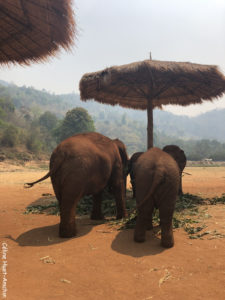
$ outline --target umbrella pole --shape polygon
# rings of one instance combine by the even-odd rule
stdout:
[[[148,124],[147,129],[147,141],[148,149],[153,147],[153,105],[152,100],[153,100],[150,96],[147,100],[147,120]]]

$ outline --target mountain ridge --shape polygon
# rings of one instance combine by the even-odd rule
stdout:
[[[125,118],[138,122],[147,127],[147,115],[145,111],[143,111],[102,104],[94,101],[89,101],[85,102],[80,100],[79,94],[74,93],[68,94],[61,94],[57,95],[50,93],[45,90],[38,90],[31,87],[19,87],[14,84],[5,82],[4,80],[0,80],[0,97],[6,96],[10,97],[17,108],[23,107],[27,107],[31,110],[40,113],[46,111],[54,112],[57,116],[63,118],[67,111],[77,106],[85,108],[93,118],[96,121],[114,121],[118,119]],[[169,136],[185,139],[204,139],[217,140],[221,142],[225,142],[225,109],[216,109],[193,117],[182,115],[178,115],[162,110],[155,109],[153,113],[154,119],[154,129],[159,132]]]

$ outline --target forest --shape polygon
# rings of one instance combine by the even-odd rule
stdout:
[[[0,80],[0,159],[9,158],[15,158],[24,160],[28,160],[34,158],[47,158],[58,143],[67,137],[77,133],[88,131],[97,131],[111,138],[119,138],[126,144],[129,155],[135,152],[146,150],[146,112],[132,110],[100,104],[93,101],[84,102],[80,101],[78,94],[56,95],[50,93],[44,90],[40,91],[30,87],[19,87]],[[176,116],[165,111],[154,110],[154,145],[161,148],[169,144],[175,144],[181,147],[185,152],[188,160],[197,161],[206,158],[211,158],[215,161],[225,161],[225,137],[224,128],[225,110],[215,111],[198,116],[200,117],[191,118],[184,116]]]

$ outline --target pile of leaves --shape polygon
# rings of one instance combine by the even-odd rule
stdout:
[[[205,213],[204,208],[201,212],[199,209],[202,205],[208,205],[225,204],[225,193],[221,197],[207,198],[203,198],[199,196],[186,193],[179,197],[177,201],[173,218],[173,228],[183,228],[188,234],[190,238],[200,238],[208,233],[207,231],[200,233],[206,226],[201,219],[204,214],[204,218],[211,217]],[[126,209],[128,213],[128,217],[121,220],[115,220],[116,210],[116,206],[114,198],[107,189],[103,194],[102,209],[104,216],[109,218],[105,219],[109,221],[111,226],[117,226],[118,230],[127,229],[131,229],[135,227],[137,215],[136,206],[136,201],[131,196],[131,191],[127,191]],[[59,215],[59,209],[58,202],[54,196],[48,194],[41,198],[37,204],[32,204],[26,208],[25,214],[33,213],[36,214],[48,214]],[[76,214],[81,216],[84,215],[90,215],[91,213],[93,202],[92,196],[86,196],[78,203],[77,207]],[[158,210],[155,210],[153,214],[153,226],[159,225],[159,215]]]
[[[43,194],[41,198],[35,203],[33,203],[26,208],[25,215],[30,213],[35,214],[44,214],[59,215],[59,207],[58,202],[55,197],[49,194]],[[114,197],[106,188],[103,193],[102,209],[103,215],[107,217],[111,217],[116,215],[116,205]],[[93,200],[92,196],[84,196],[79,202],[77,206],[76,213],[78,215],[90,215],[92,210]],[[136,207],[136,201],[130,197],[131,192],[127,191],[128,196],[126,202],[126,208],[129,213],[132,210]]]
[[[177,200],[175,210],[173,217],[173,228],[183,228],[187,233],[191,239],[201,238],[205,235],[209,234],[209,231],[205,231],[200,233],[206,226],[201,220],[211,217],[206,213],[204,209],[200,211],[199,208],[203,205],[208,205],[225,204],[225,193],[221,197],[207,198],[203,198],[199,196],[187,193],[180,196]],[[136,208],[130,213],[128,218],[120,221],[114,221],[114,225],[115,224],[119,225],[119,229],[130,229],[134,228],[136,223],[137,213]],[[155,209],[153,213],[153,227],[158,226],[160,222],[158,210]],[[215,232],[214,236],[218,234]]]

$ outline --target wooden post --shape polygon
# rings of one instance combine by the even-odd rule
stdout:
[[[153,147],[153,106],[152,99],[150,96],[147,100],[147,120],[148,124],[147,129],[147,141],[148,149]]]

